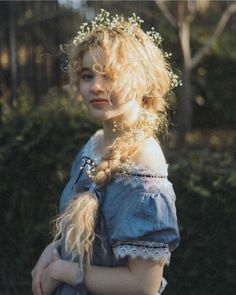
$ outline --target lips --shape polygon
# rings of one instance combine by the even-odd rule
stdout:
[[[89,102],[92,103],[104,103],[109,102],[108,99],[103,98],[99,98],[97,99],[93,99]]]
[[[106,107],[109,104],[109,100],[105,98],[93,98],[95,99],[91,99],[89,103],[91,104],[93,108],[98,109],[102,109]]]

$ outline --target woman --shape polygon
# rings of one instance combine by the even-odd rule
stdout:
[[[33,293],[39,295],[106,294],[151,294],[160,294],[166,285],[166,280],[162,277],[164,265],[168,265],[170,261],[170,253],[180,244],[175,205],[175,194],[171,184],[167,178],[167,164],[157,139],[156,134],[166,126],[166,112],[167,104],[165,98],[169,91],[178,83],[166,60],[166,55],[159,47],[161,38],[154,30],[144,33],[141,27],[141,20],[134,15],[126,20],[118,16],[112,17],[103,9],[91,24],[83,24],[69,48],[69,71],[73,90],[81,95],[91,115],[102,122],[103,128],[93,135],[76,157],[72,167],[71,177],[63,192],[60,203],[60,217],[56,220],[57,228],[55,241],[46,247],[32,272],[33,282]]]

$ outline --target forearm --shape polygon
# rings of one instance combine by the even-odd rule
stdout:
[[[133,275],[127,267],[107,267],[91,266],[86,272],[85,279],[85,283],[88,290],[92,293],[99,295],[125,295],[123,294],[130,295],[141,295],[143,294],[141,282]]]
[[[144,295],[142,283],[132,272],[126,267],[108,267],[92,266],[85,271],[85,284],[87,289],[92,293],[99,295],[124,295],[122,294],[131,295]],[[57,268],[56,272],[56,279],[65,283],[67,283],[75,287],[78,269],[78,264],[73,262],[63,261],[61,260]]]

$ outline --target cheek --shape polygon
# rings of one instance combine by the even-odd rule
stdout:
[[[82,82],[80,82],[79,85],[79,91],[81,95],[83,98],[87,96],[88,90],[88,89],[87,85]]]
[[[79,92],[83,102],[88,108],[89,106],[89,86],[86,84],[82,82],[83,83],[79,83]]]

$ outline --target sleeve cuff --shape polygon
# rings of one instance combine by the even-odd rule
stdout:
[[[135,258],[136,257],[141,257],[145,259],[153,259],[158,261],[163,258],[165,265],[169,265],[171,253],[170,252],[167,244],[154,242],[144,241],[131,241],[129,242],[118,242],[113,245],[113,249],[114,255],[116,259],[120,259],[125,257],[128,256]]]

